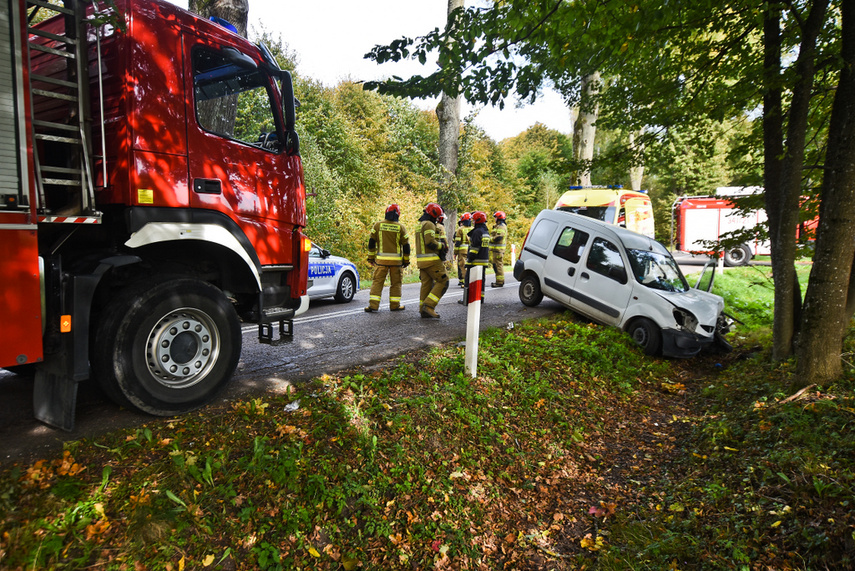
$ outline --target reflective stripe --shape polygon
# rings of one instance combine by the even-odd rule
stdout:
[[[439,261],[440,259],[438,255],[439,254],[430,253],[426,253],[428,254],[421,254],[417,255],[417,259],[422,260],[432,260]]]
[[[401,299],[400,297],[390,297],[390,303],[394,303],[398,302],[399,303]]]
[[[402,261],[402,257],[400,254],[386,253],[381,253],[376,255],[376,259],[379,260],[395,261],[400,262]]]
[[[434,307],[439,301],[439,297],[432,293],[428,295],[427,300],[433,301],[435,302]]]
[[[381,299],[381,295],[376,295],[378,296],[372,295],[370,297],[370,301],[380,301]]]

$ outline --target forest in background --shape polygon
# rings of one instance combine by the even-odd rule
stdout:
[[[421,109],[409,99],[364,90],[358,80],[343,81],[331,88],[312,78],[311,70],[299,68],[299,54],[289,50],[286,39],[255,30],[249,34],[270,46],[282,67],[294,73],[295,93],[300,103],[297,116],[307,192],[308,235],[320,245],[357,263],[363,276],[367,276],[366,245],[370,225],[381,217],[387,204],[396,203],[402,207],[401,220],[412,233],[425,203],[436,200],[442,178],[438,155],[439,128],[436,112]],[[481,210],[491,214],[500,209],[508,214],[509,243],[520,246],[532,220],[543,208],[551,208],[571,183],[573,165],[572,136],[537,123],[517,135],[500,141],[493,141],[469,116],[461,126],[459,170],[453,184],[459,212]],[[657,238],[667,245],[670,238],[670,207],[677,196],[711,194],[717,186],[761,184],[762,157],[750,155],[751,120],[733,120],[664,128],[646,150],[644,186],[654,200]],[[629,189],[630,157],[627,152],[627,131],[597,129],[596,154],[592,176],[593,184],[620,184]],[[456,221],[446,221],[447,225],[456,226]]]

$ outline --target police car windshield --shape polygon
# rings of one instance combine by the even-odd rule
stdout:
[[[633,273],[637,281],[649,288],[671,292],[685,292],[689,290],[688,284],[673,258],[669,255],[649,251],[628,249],[628,254]]]

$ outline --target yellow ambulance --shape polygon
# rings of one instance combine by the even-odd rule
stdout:
[[[614,186],[571,186],[559,199],[554,209],[578,214],[613,224],[652,238],[654,237],[654,215],[651,201],[646,191],[625,190],[619,185]]]

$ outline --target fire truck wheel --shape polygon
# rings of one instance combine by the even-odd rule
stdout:
[[[531,307],[539,305],[543,298],[543,294],[540,285],[538,276],[532,273],[529,273],[524,276],[520,282],[519,289],[519,297],[521,302],[525,305]]]
[[[629,325],[627,331],[631,337],[641,348],[646,355],[657,355],[660,351],[662,342],[661,337],[661,333],[657,325],[650,320],[645,318],[638,318]]]
[[[192,279],[177,277],[138,284],[119,295],[106,309],[96,335],[92,360],[98,382],[112,400],[119,404],[154,415],[167,416],[182,414],[204,405],[230,380],[240,357],[242,339],[239,319],[232,305],[221,291],[208,283]]]
[[[726,267],[731,267],[747,265],[751,258],[751,252],[748,246],[744,244],[730,249],[725,252],[723,262]]]

